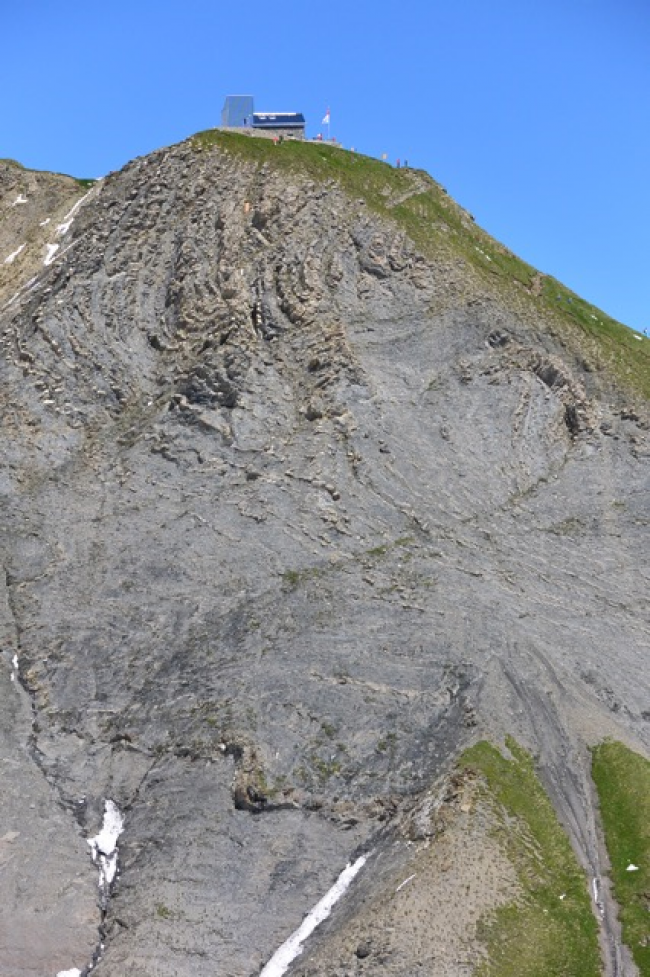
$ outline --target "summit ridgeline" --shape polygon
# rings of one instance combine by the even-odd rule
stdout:
[[[648,498],[650,341],[614,321],[495,242],[430,176],[317,143],[283,143],[212,130],[141,159],[95,183],[28,171],[9,161],[0,162],[0,294],[2,433],[1,742],[5,787],[0,798],[2,887],[0,973],[31,977],[92,971],[98,977],[264,977],[433,974],[437,977],[627,977],[647,973],[647,942],[625,907],[647,897],[648,750]],[[623,814],[600,819],[598,797],[623,796],[636,790]],[[622,825],[630,872],[609,849],[610,823]]]

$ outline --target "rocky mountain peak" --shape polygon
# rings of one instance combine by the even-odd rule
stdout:
[[[486,235],[431,177],[332,149],[209,133],[141,159],[91,185],[0,164],[0,317],[2,344],[4,638],[3,737],[15,789],[2,802],[7,823],[21,816],[16,869],[8,870],[13,938],[0,965],[28,976],[96,963],[97,974],[256,974],[353,858],[372,853],[348,915],[335,916],[301,973],[325,974],[335,951],[337,972],[400,974],[450,947],[441,974],[469,974],[456,959],[468,932],[472,964],[481,960],[476,920],[517,893],[517,874],[489,832],[494,816],[469,773],[451,774],[460,751],[482,738],[501,744],[510,735],[532,753],[586,878],[603,874],[587,747],[609,734],[647,754],[647,365],[649,344],[526,265]],[[504,884],[454,904],[458,925],[432,931],[421,921],[414,942],[373,932],[364,907],[411,864],[434,885],[464,886],[472,861],[425,854],[439,833],[459,852],[470,811],[473,844]],[[99,887],[87,843],[112,866],[114,854],[97,847],[109,800],[121,819],[117,876]],[[606,887],[595,905],[606,973],[614,973],[610,947],[621,944],[613,902]],[[64,914],[55,897],[64,878],[68,887]]]

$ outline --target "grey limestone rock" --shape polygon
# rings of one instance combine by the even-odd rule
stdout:
[[[602,873],[589,779],[587,745],[610,732],[648,751],[648,406],[621,412],[621,396],[604,375],[586,371],[537,306],[524,315],[447,256],[425,259],[396,223],[306,175],[256,165],[218,148],[200,153],[190,141],[135,162],[97,184],[75,214],[62,255],[38,271],[38,282],[2,312],[2,562],[6,573],[2,692],[3,789],[0,856],[10,878],[0,920],[12,942],[0,941],[0,973],[36,974],[89,965],[95,952],[97,977],[255,975],[357,853],[373,851],[363,885],[381,887],[386,865],[406,865],[407,847],[395,826],[445,773],[463,744],[512,733],[537,754],[546,785],[590,877]],[[99,832],[106,798],[125,816],[111,898],[102,906],[86,840]],[[362,935],[349,945],[350,961],[396,973],[389,954]],[[605,942],[616,938],[616,926],[609,902],[602,923]],[[38,911],[48,940],[34,941],[31,918]]]

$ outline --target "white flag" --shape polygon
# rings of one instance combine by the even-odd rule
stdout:
[[[328,125],[330,124],[330,109],[328,108],[324,117],[321,124]]]

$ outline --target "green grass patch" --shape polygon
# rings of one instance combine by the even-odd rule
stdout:
[[[410,546],[414,541],[413,537],[400,537],[365,550],[357,554],[360,558],[366,557],[377,559],[387,555],[399,547],[400,548],[408,550]]]
[[[650,762],[618,742],[607,741],[594,749],[592,756],[592,774],[597,789],[615,896],[620,908],[623,939],[630,949],[642,977],[650,977]],[[638,866],[638,871],[627,871],[630,865]]]
[[[290,589],[295,589],[302,585],[326,576],[327,574],[340,572],[341,566],[334,564],[320,564],[299,569],[288,569],[282,572],[281,577],[283,584]],[[378,560],[389,554],[398,547],[407,551],[401,559],[409,558],[409,547],[413,541],[413,537],[401,537],[386,543],[355,553],[351,555],[362,562],[369,560]]]
[[[294,589],[310,580],[317,579],[322,576],[324,572],[323,568],[317,566],[300,569],[289,569],[283,572],[282,577],[283,583],[289,588]]]
[[[600,369],[608,370],[625,386],[642,394],[646,399],[650,398],[650,339],[626,327],[580,297],[551,277],[544,279],[542,294],[543,302],[561,315],[575,331],[580,345]]]
[[[297,570],[288,570],[283,573],[282,578],[287,585],[291,587],[296,587],[300,583],[301,577],[301,572]]]
[[[366,555],[373,557],[380,557],[385,555],[388,551],[388,545],[383,544],[369,549],[366,551]]]
[[[506,742],[513,759],[508,759],[487,742],[479,743],[462,754],[460,763],[480,774],[486,780],[486,796],[492,803],[499,820],[498,839],[516,870],[522,893],[516,900],[491,912],[479,925],[479,937],[486,943],[488,958],[476,969],[476,977],[599,977],[601,970],[597,923],[591,908],[586,879],[548,797],[535,773],[532,757],[513,740]]]

